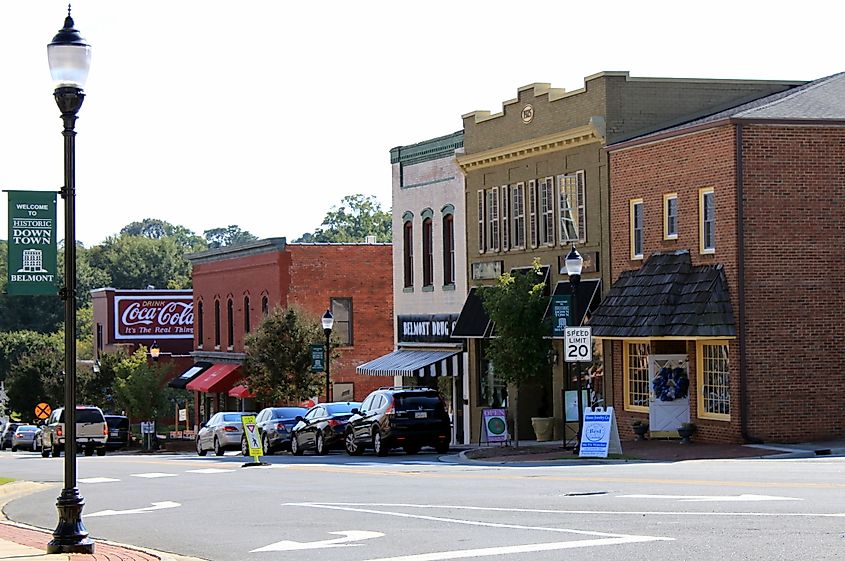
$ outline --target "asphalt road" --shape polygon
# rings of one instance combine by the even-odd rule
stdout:
[[[845,550],[845,458],[721,460],[588,466],[490,466],[447,463],[434,454],[349,457],[340,452],[324,457],[279,455],[266,458],[270,466],[242,468],[243,457],[149,456],[116,455],[78,458],[79,488],[86,501],[82,519],[93,537],[220,561],[299,561],[304,558],[337,561],[430,561],[448,559],[523,561],[600,558],[620,561],[694,559],[840,560]],[[57,522],[55,501],[60,490],[64,459],[42,458],[34,453],[0,453],[0,476],[55,483],[49,489],[9,503],[4,510],[10,519],[52,530]]]

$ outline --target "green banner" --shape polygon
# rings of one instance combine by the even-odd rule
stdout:
[[[311,372],[325,372],[325,347],[321,344],[317,344],[315,345],[310,345],[311,367]]]
[[[56,232],[56,193],[40,191],[8,191],[8,281],[6,290],[9,295],[56,295],[58,291]]]
[[[563,338],[565,333],[565,328],[571,324],[571,296],[568,294],[557,294],[552,296],[552,315],[553,319],[552,330],[552,334],[553,338]]]

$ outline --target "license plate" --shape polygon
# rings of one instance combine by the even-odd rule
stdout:
[[[114,437],[118,436],[118,431],[116,430],[111,430],[109,434],[110,436],[114,436]]]
[[[423,411],[419,412],[415,412],[414,417],[417,418],[427,418],[427,412]]]

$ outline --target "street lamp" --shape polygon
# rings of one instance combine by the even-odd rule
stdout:
[[[76,30],[68,8],[68,15],[64,22],[64,26],[47,46],[49,67],[55,86],[54,97],[60,110],[64,126],[64,185],[59,193],[64,200],[65,235],[64,240],[64,286],[59,293],[65,305],[64,332],[65,358],[65,442],[64,487],[57,501],[59,521],[47,549],[48,553],[94,553],[94,543],[89,537],[81,518],[84,501],[76,486],[76,275],[75,196],[75,134],[74,127],[78,112],[84,99],[83,87],[87,78],[91,60],[91,47]]]
[[[327,309],[321,320],[326,340],[326,358],[325,362],[326,380],[326,401],[331,403],[330,390],[330,341],[334,320],[333,316],[329,308]]]
[[[160,349],[156,341],[154,341],[150,347],[150,349],[149,349],[151,357],[153,361],[158,361],[160,354]]]
[[[574,327],[580,325],[580,318],[578,317],[577,294],[577,289],[580,282],[583,265],[583,259],[573,243],[571,250],[565,259],[565,266],[569,280],[571,295],[571,312],[570,316],[573,317],[573,322],[577,321],[579,323]],[[579,444],[583,428],[583,405],[581,375],[578,369],[578,364],[576,361],[575,366],[575,371],[577,379],[577,397],[578,419],[578,440]],[[579,447],[577,445],[574,451],[576,453]]]

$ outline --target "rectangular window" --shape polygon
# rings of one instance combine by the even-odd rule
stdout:
[[[504,378],[501,374],[495,372],[491,361],[485,355],[484,350],[484,346],[482,345],[479,352],[479,359],[478,363],[479,367],[478,405],[484,407],[507,407],[507,384]]]
[[[478,234],[478,253],[484,253],[486,248],[485,239],[486,225],[485,221],[486,217],[485,208],[485,193],[482,189],[477,192],[477,206],[478,228],[477,234]]]
[[[540,243],[543,245],[554,245],[555,241],[554,236],[554,183],[552,177],[539,180],[541,220],[540,233]]]
[[[488,248],[492,251],[499,251],[500,247],[499,228],[500,224],[499,209],[499,189],[495,187],[488,191],[488,214],[489,212]]]
[[[537,195],[536,180],[530,180],[528,184],[529,194],[529,222],[530,244],[532,248],[536,248],[538,245],[538,238]]]
[[[722,420],[730,420],[730,404],[729,348],[728,343],[699,341],[697,345],[697,385],[699,389],[698,396],[698,417],[703,418]]]
[[[714,189],[712,188],[702,188],[699,192],[699,226],[700,248],[700,253],[715,253],[715,206]]]
[[[566,245],[572,242],[586,243],[584,171],[580,171],[575,173],[557,176],[559,200],[558,204],[560,241],[561,245]]]
[[[423,286],[429,287],[433,285],[433,223],[431,218],[426,218],[423,222]]]
[[[404,221],[403,230],[403,270],[404,288],[413,288],[413,225],[411,220]]]
[[[510,207],[509,186],[501,186],[501,196],[502,216],[501,221],[502,243],[502,250],[507,252],[510,248],[511,241],[510,236],[510,232],[509,213]]]
[[[352,298],[331,298],[330,304],[334,322],[332,332],[333,336],[339,341],[339,345],[344,346],[353,346],[353,340],[352,303]]]
[[[624,406],[626,410],[647,412],[649,407],[649,388],[648,357],[650,350],[648,343],[634,343],[624,342],[623,370],[625,391],[624,396]]]
[[[664,221],[664,240],[670,240],[677,239],[678,235],[678,205],[677,194],[673,193],[663,195]]]
[[[643,259],[644,245],[644,216],[643,203],[642,199],[633,199],[629,201],[630,207],[630,258],[633,260],[639,260]]]
[[[455,254],[454,219],[453,214],[448,214],[443,217],[443,248],[444,270],[444,285],[450,285],[454,286],[455,282]]]
[[[524,249],[525,245],[525,215],[524,192],[524,183],[518,183],[512,189],[512,195],[513,203],[512,207],[513,225],[513,242],[512,247],[520,249]]]

